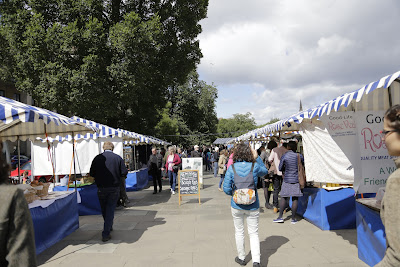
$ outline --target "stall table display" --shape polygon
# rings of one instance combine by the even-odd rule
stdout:
[[[92,215],[97,215],[102,214],[101,211],[100,203],[98,199],[97,192],[97,185],[95,184],[90,184],[92,185],[81,186],[77,187],[77,190],[80,196],[81,201],[78,205],[79,216]],[[57,191],[67,191],[67,187],[65,186],[57,186],[52,190]],[[70,187],[68,191],[74,191],[75,189]]]
[[[79,228],[79,217],[78,212],[77,197],[75,192],[71,191],[70,193],[64,192],[54,192],[53,194],[49,194],[46,200],[37,200],[29,204],[30,211],[32,218],[35,235],[36,254],[40,254],[45,250],[58,242]]]
[[[375,198],[371,198],[367,199],[358,199],[356,202],[357,236],[358,255],[360,259],[370,266],[373,266],[380,262],[383,258],[386,250],[386,245],[385,230],[381,220],[379,212],[380,208],[376,203]]]
[[[351,188],[344,188],[329,191],[321,188],[303,188],[303,197],[299,197],[299,201],[297,213],[302,216],[307,220],[323,230],[355,229],[356,225],[355,196],[354,198],[355,191]]]
[[[144,168],[139,170],[135,171],[128,172],[128,174],[126,180],[126,190],[127,192],[134,191],[138,191],[146,187],[148,184],[149,179],[148,174],[148,168]]]

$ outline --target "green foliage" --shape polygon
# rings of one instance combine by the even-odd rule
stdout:
[[[215,137],[206,134],[215,133],[217,128],[216,103],[215,103],[218,95],[216,87],[212,85],[209,85],[199,79],[197,72],[192,72],[186,81],[183,85],[171,87],[169,93],[169,99],[171,103],[171,107],[169,110],[169,117],[177,120],[180,138],[176,139],[166,136],[167,134],[163,132],[159,133],[161,138],[164,138],[170,141],[174,141],[178,144],[186,146],[191,146],[195,144],[211,144]]]
[[[0,2],[0,79],[15,82],[17,88],[30,94],[42,107],[59,112],[67,116],[76,115],[112,126],[147,134],[154,134],[158,121],[166,119],[161,112],[169,95],[168,88],[184,83],[189,73],[194,70],[202,57],[197,36],[202,31],[198,22],[206,17],[208,0],[126,0],[95,0],[10,0]]]
[[[158,136],[165,135],[170,135],[168,139],[170,141],[174,143],[178,140],[178,138],[173,136],[179,134],[178,120],[175,118],[171,118],[169,112],[172,106],[171,102],[167,102],[166,107],[162,110],[161,115],[161,119],[155,127],[156,133]]]
[[[256,125],[255,120],[252,116],[250,112],[245,113],[247,114],[235,114],[234,113],[233,118],[225,119],[221,119],[218,121],[217,132],[221,134],[217,137],[236,137],[256,128]]]

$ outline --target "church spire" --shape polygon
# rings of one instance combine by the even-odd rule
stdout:
[[[300,103],[299,112],[302,111],[303,111],[302,102],[300,99]]]

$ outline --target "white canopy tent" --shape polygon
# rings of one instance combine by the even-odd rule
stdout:
[[[55,175],[63,175],[71,173],[73,167],[75,168],[77,173],[85,174],[89,173],[91,164],[94,157],[101,153],[104,142],[108,141],[114,143],[114,150],[113,152],[123,157],[123,140],[137,140],[137,138],[125,131],[120,130],[101,124],[74,116],[71,119],[80,123],[99,129],[99,132],[94,134],[77,134],[72,139],[72,135],[62,136],[56,136],[55,138],[51,138],[36,140],[32,142],[32,159],[34,157],[36,164],[31,168],[35,175],[49,175],[52,171],[51,165],[46,162],[46,158],[47,142],[52,143],[52,155],[54,159],[55,171]],[[75,162],[72,161],[73,155],[75,155]]]
[[[21,140],[34,139],[38,137],[53,137],[73,133],[93,133],[98,129],[73,120],[65,116],[40,108],[32,106],[13,100],[4,97],[0,97],[0,137],[4,140],[16,141],[17,139]]]
[[[18,141],[18,155],[19,153],[19,141],[29,139],[34,140],[38,137],[52,137],[74,133],[80,133],[84,134],[88,133],[92,133],[98,130],[98,129],[73,120],[65,116],[40,108],[32,106],[13,100],[4,97],[0,97],[0,136],[3,140]],[[34,160],[32,160],[32,165],[34,164]],[[48,154],[46,150],[46,155]]]
[[[355,190],[361,193],[375,193],[380,187],[384,187],[388,176],[394,168],[394,164],[388,155],[380,136],[379,132],[383,127],[383,113],[391,106],[400,103],[400,71],[390,75],[386,76],[359,89],[342,95],[315,107],[298,113],[275,123],[252,131],[238,138],[238,140],[248,139],[259,135],[265,135],[287,130],[298,130],[303,138],[306,171],[308,180],[337,183],[354,183]]]

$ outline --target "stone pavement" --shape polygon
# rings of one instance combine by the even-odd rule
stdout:
[[[139,192],[128,192],[131,204],[128,208],[116,211],[111,241],[105,243],[101,242],[101,231],[103,223],[101,215],[80,217],[80,228],[69,236],[38,256],[38,265],[43,266],[73,266],[96,267],[107,266],[111,267],[150,266],[240,266],[234,262],[236,250],[232,217],[230,211],[230,197],[217,189],[219,179],[206,172],[204,179],[204,188],[201,192],[201,206],[195,196],[184,196],[182,205],[178,206],[178,195],[170,195],[168,182],[164,180],[164,191],[153,196],[151,187]],[[260,213],[259,232],[261,251],[261,266],[304,266],[313,267],[328,266],[337,267],[368,266],[358,259],[356,230],[323,231],[305,220],[301,220],[294,226],[287,221],[283,224],[275,224],[271,221],[278,216],[271,211],[262,208]],[[248,237],[246,232],[247,266],[252,266]],[[260,202],[265,203],[261,189],[260,194]]]

